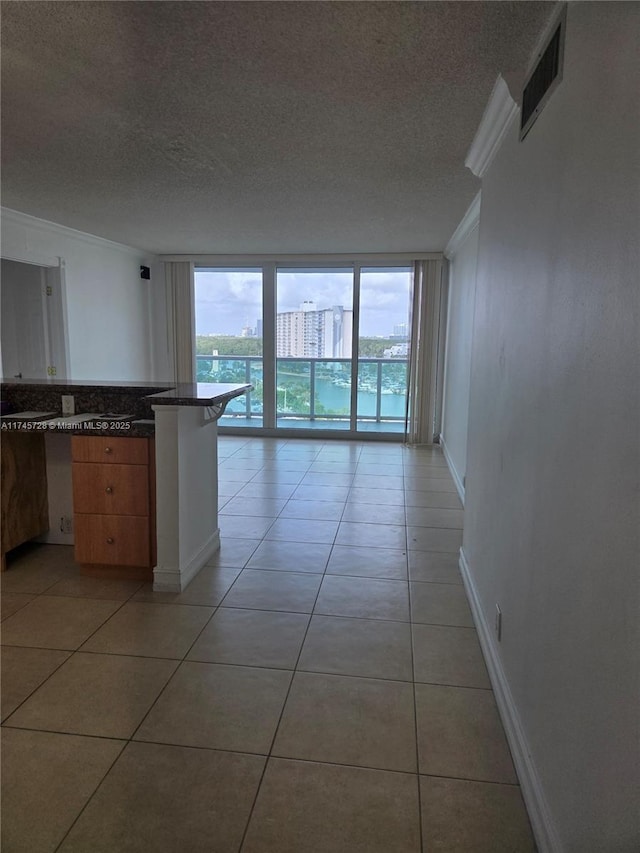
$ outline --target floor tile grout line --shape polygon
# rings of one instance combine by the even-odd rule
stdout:
[[[309,764],[317,764],[361,770],[385,773],[399,773],[414,778],[418,775],[418,770],[406,770],[397,768],[383,767],[378,765],[356,764],[334,761],[323,761],[315,759],[290,755],[276,755],[270,754],[267,761],[288,761],[303,762]]]
[[[247,818],[238,849],[240,852],[244,846],[245,841],[266,773],[270,758],[287,702],[291,691],[296,670],[309,629],[313,614],[309,613],[307,623],[304,635],[302,639],[294,667],[289,682],[287,690],[273,733],[270,743],[269,748],[251,806]],[[320,582],[314,601],[314,607],[321,588]],[[266,541],[264,536],[262,542]]]
[[[174,658],[165,656],[145,655],[139,653],[135,654],[129,652],[125,653],[113,651],[104,652],[106,651],[83,650],[53,649],[45,647],[17,646],[13,646],[3,645],[2,648],[18,648],[26,650],[36,650],[69,652],[68,660],[72,655],[79,654],[109,657],[109,656],[118,657],[126,657],[133,658],[137,660],[148,660],[174,662],[180,662],[183,658]]]
[[[195,637],[182,657],[178,659],[178,664],[150,706],[129,738],[129,742],[133,741],[136,735],[161,697],[165,692],[169,685],[180,669],[181,665],[186,662],[188,656],[195,644],[212,620],[220,607],[225,597],[233,587],[244,570],[240,570],[225,593],[220,602],[214,606],[211,614]]]
[[[418,773],[419,776],[428,778],[449,779],[464,782],[492,785],[498,785],[509,788],[521,790],[521,786],[519,782],[510,782],[494,780],[483,779],[475,777],[456,776],[432,773]]]
[[[52,672],[48,674],[44,680],[40,683],[8,714],[2,719],[1,725],[3,728],[8,726],[6,724],[10,717],[15,713],[34,695],[37,690],[49,681],[49,680],[67,661],[71,659],[76,652],[71,651],[67,656]],[[49,651],[68,651],[66,650],[46,650]],[[11,647],[5,646],[6,649]]]
[[[255,610],[260,612],[287,613],[306,615],[323,616],[335,618],[356,619],[367,621],[373,621],[390,622],[396,624],[407,624],[428,625],[436,627],[461,628],[465,628],[475,630],[474,626],[435,622],[412,622],[410,618],[405,620],[399,619],[381,618],[373,616],[359,616],[354,614],[334,613],[312,610],[314,611],[302,610],[277,610],[272,608],[256,607],[251,607],[245,604],[241,606],[225,604],[222,602],[216,607],[225,609],[244,610]],[[370,578],[358,578],[353,579],[372,580],[377,580]],[[319,573],[300,573],[304,575],[321,574]],[[458,586],[453,584],[442,584],[446,586]],[[336,575],[329,575],[329,577],[341,577]],[[281,574],[288,574],[284,572]]]
[[[292,688],[296,670],[309,629],[313,615],[309,614],[306,628],[291,675],[285,697],[275,726],[262,772],[249,813],[241,841],[238,850],[242,850],[255,808],[271,756],[285,708]],[[319,592],[319,588],[316,598]]]
[[[173,658],[169,659],[176,662],[176,667],[167,679],[165,683],[142,717],[140,721],[127,740],[127,744],[135,742],[135,737],[153,709],[166,691],[169,685],[179,671],[183,663],[187,662],[187,657],[195,644],[201,635],[213,618],[220,606],[220,602],[218,605],[212,606],[212,612],[184,654],[181,658]],[[241,570],[232,583],[229,589],[234,585],[241,573]],[[152,602],[139,602],[142,603],[154,603]],[[149,656],[140,656],[144,658]]]
[[[128,742],[128,738],[116,736],[89,734],[40,728],[36,728],[32,726],[20,726],[3,724],[2,728],[6,730],[17,731],[26,731],[35,733],[39,733],[59,735],[65,737],[78,737],[101,741],[101,740],[116,741],[121,742],[125,747]]]
[[[241,853],[251,821],[266,772],[269,762],[269,757],[268,755],[263,757],[265,758],[261,774],[257,784],[255,794],[248,813],[244,829],[238,848],[237,847],[238,853]]]
[[[269,750],[269,755],[271,755],[277,736],[284,712],[293,684],[294,679],[308,634],[314,613],[314,611],[322,586],[322,581],[318,587],[314,600],[302,641],[300,645],[292,673],[292,675],[282,708],[275,727]]]
[[[470,630],[476,630],[474,625],[462,625],[449,622],[425,622],[408,619],[408,620],[384,618],[369,615],[363,616],[354,614],[334,613],[316,611],[264,608],[266,607],[251,607],[245,604],[241,606],[225,604],[224,601],[231,587],[220,602],[216,605],[182,604],[178,606],[193,607],[211,607],[214,611],[207,623],[212,619],[218,609],[244,610],[273,613],[287,613],[297,615],[307,615],[322,616],[340,619],[355,619],[363,621],[386,622],[397,624],[425,625],[434,627],[455,628]],[[182,658],[174,658],[159,656],[112,652],[96,652],[80,647],[76,649],[42,646],[26,646],[22,644],[2,643],[3,647],[13,648],[36,649],[47,651],[76,652],[103,654],[115,654],[126,656],[157,659],[162,660],[182,660]],[[171,603],[139,601],[132,603],[145,604],[163,604],[167,607],[177,606]],[[353,576],[354,580],[390,580],[385,578],[370,578],[359,576]],[[307,575],[320,575],[324,577],[326,573],[314,573],[309,572],[298,574]],[[447,584],[443,583],[439,585],[458,587],[458,584]],[[352,576],[332,575],[328,577],[352,577]],[[231,585],[231,586],[240,578],[241,571]],[[293,572],[280,572],[285,575]],[[270,571],[263,569],[254,571]]]
[[[418,700],[416,694],[416,679],[415,656],[413,625],[413,604],[411,592],[411,584],[408,579],[409,573],[409,527],[406,523],[407,505],[406,494],[403,490],[405,517],[405,545],[407,556],[407,594],[409,598],[409,632],[411,647],[411,666],[412,684],[411,691],[413,695],[413,717],[416,757],[416,781],[418,792],[418,825],[420,833],[420,850],[424,850],[425,837],[422,816],[422,798],[420,778],[420,745],[418,721]]]
[[[415,655],[414,644],[413,623],[410,622],[409,632],[410,636],[411,661],[412,683],[413,708],[414,712],[414,727],[415,747],[416,767],[418,798],[418,817],[420,837],[420,849],[424,850],[424,830],[422,816],[421,798],[420,777],[420,759],[419,738],[418,713],[416,691]],[[411,597],[409,591],[409,614],[411,618]]]
[[[293,685],[298,666],[310,627],[313,616],[313,611],[317,602],[322,586],[322,581],[318,587],[311,612],[308,620],[304,635],[301,642],[286,694],[272,736],[266,761],[256,791],[239,848],[240,852],[242,850],[255,808],[262,785],[273,750],[285,710]]]
[[[278,760],[304,762],[310,764],[319,764],[356,769],[369,770],[385,773],[397,773],[413,777],[419,774],[415,771],[385,768],[378,766],[331,761],[323,761],[301,757],[273,755],[262,752],[254,752],[243,750],[231,750],[217,747],[197,746],[189,744],[150,740],[140,740],[135,743],[199,750],[209,752],[221,752],[229,754],[236,754],[262,757],[268,760]],[[515,783],[508,783],[494,783],[515,786]],[[442,777],[446,778],[466,778],[464,777]],[[471,779],[468,781],[485,781]]]
[[[254,670],[255,669],[283,672],[290,672],[293,676],[299,673],[310,675],[328,676],[340,679],[354,679],[370,681],[377,681],[394,684],[407,685],[420,684],[437,687],[474,690],[493,692],[491,687],[484,687],[475,685],[436,681],[430,681],[412,678],[396,678],[380,675],[368,675],[356,672],[340,672],[304,667],[294,664],[294,667],[271,664],[249,663],[241,663],[236,661],[220,660],[215,660],[208,658],[191,658],[187,660],[169,659],[175,663],[196,663],[206,665]],[[307,630],[300,649],[300,657],[306,637]],[[308,628],[313,620],[313,616],[308,622]],[[15,728],[22,728],[14,725]]]
[[[225,604],[224,599],[240,576],[242,569],[218,604],[198,604],[190,603],[178,605],[188,607],[211,607],[214,611],[206,625],[219,609],[246,610],[259,612],[276,613],[287,613],[295,615],[316,615],[339,619],[355,619],[363,621],[386,622],[397,624],[426,625],[424,626],[462,629],[476,631],[475,625],[462,625],[449,622],[427,622],[423,621],[382,618],[370,615],[362,616],[354,614],[334,613],[328,613],[317,611],[277,609],[261,607],[252,607],[245,604],[241,606]],[[27,646],[23,644],[9,643],[2,643],[1,647],[12,648],[34,649],[46,651],[56,651],[73,653],[78,652],[90,654],[116,654],[124,656],[147,658],[162,660],[182,660],[182,658],[114,652],[100,652],[79,647],[74,649],[46,646]],[[324,572],[305,572],[297,574],[306,575],[319,575],[333,577],[346,577],[356,580],[374,580],[395,581],[399,583],[406,583],[397,579],[357,576],[334,575]],[[169,602],[138,601],[131,603],[144,604],[162,604],[167,607],[177,606]],[[435,585],[459,587],[461,585],[452,583],[436,582]],[[248,569],[254,571],[273,571],[277,575],[278,570],[256,569]],[[427,584],[432,582],[413,581],[414,583]],[[295,572],[281,572],[281,574],[291,574]]]
[[[452,779],[465,782],[471,782],[504,786],[508,788],[521,788],[520,783],[495,780],[476,777],[449,775],[441,773],[423,773],[405,770],[385,768],[377,766],[361,764],[352,764],[344,762],[326,761],[302,757],[273,755],[262,752],[223,748],[156,740],[139,740],[133,741],[126,738],[50,730],[29,727],[3,726],[12,731],[22,731],[36,733],[51,734],[73,738],[80,737],[98,741],[104,740],[122,743],[122,750],[100,781],[99,786],[128,746],[140,744],[156,746],[165,746],[174,748],[237,755],[262,757],[262,758],[351,768],[386,773],[398,773],[408,776],[421,776],[433,778]]]
[[[98,791],[105,781],[107,777],[122,755],[128,744],[124,743],[122,747],[109,766],[106,771],[84,803],[73,820],[62,838],[55,848],[54,853],[57,853],[65,842],[74,827],[91,802]]]
[[[81,650],[82,646],[88,642],[101,628],[105,626],[108,621],[119,612],[128,603],[128,599],[119,603],[121,605],[118,607],[103,620],[97,628],[96,628],[87,636],[84,639],[77,648],[73,650],[74,653]],[[100,599],[87,599],[90,600],[102,600]]]
[[[127,740],[130,743],[134,741],[136,735],[147,719],[149,715],[157,704],[180,669],[181,665],[186,661],[186,656],[188,655],[196,641],[209,623],[217,611],[218,606],[215,606],[211,614],[185,653],[181,658],[172,658],[176,663],[176,667],[169,676],[159,692],[147,709]]]
[[[422,810],[420,779],[420,760],[418,714],[416,691],[415,651],[414,646],[413,617],[411,591],[411,586],[408,579],[407,586],[409,617],[409,627],[411,658],[412,690],[414,717],[414,734],[416,769],[416,778],[418,801],[417,800],[418,823],[420,838],[420,850],[424,850],[424,842],[425,844]],[[407,575],[409,575],[409,528],[405,523],[405,545],[407,557]],[[404,503],[406,523],[406,497]]]

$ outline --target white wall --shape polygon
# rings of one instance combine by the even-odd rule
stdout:
[[[496,601],[503,611],[503,638],[500,644],[491,636],[550,816],[560,849],[573,853],[626,853],[640,849],[638,784],[640,700],[639,502],[640,456],[638,278],[640,114],[638,68],[639,5],[635,3],[569,3],[564,79],[522,144],[513,125],[483,180],[470,402],[464,555],[485,622],[491,626]]]
[[[73,520],[72,468],[71,463],[71,439],[70,435],[64,435],[47,432],[45,436],[47,478],[48,492],[49,530],[38,540],[53,544],[74,545],[74,533],[65,533],[61,520],[66,517]]]
[[[464,499],[464,480],[466,473],[468,418],[471,363],[471,351],[476,284],[479,200],[475,200],[468,224],[456,245],[449,254],[449,295],[448,302],[443,412],[441,441],[460,495]]]
[[[65,261],[64,271],[70,364],[68,373],[71,379],[100,380],[148,380],[167,377],[156,377],[153,363],[154,337],[152,300],[159,299],[164,305],[164,278],[156,261],[151,281],[140,280],[139,265],[153,265],[155,259],[144,252],[12,211],[2,210],[2,257],[34,263],[55,263],[58,257]]]

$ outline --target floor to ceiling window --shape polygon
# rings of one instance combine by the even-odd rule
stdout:
[[[293,268],[283,267],[276,270],[276,317],[277,399],[276,414],[278,427],[298,428],[351,429],[351,388],[353,345],[353,268]]]
[[[359,307],[357,426],[357,431],[377,431],[379,424],[384,424],[388,431],[400,432],[404,430],[407,401],[407,389],[411,323],[410,319],[413,273],[411,267],[364,267],[360,270]]]
[[[254,387],[250,393],[229,402],[226,412],[226,420],[257,427],[263,426],[263,335],[262,331],[263,303],[263,277],[261,268],[198,268],[194,276],[196,349],[196,378],[198,382],[218,382],[251,383]]]
[[[250,382],[255,390],[230,404],[220,422],[221,428],[299,431],[388,434],[402,434],[405,428],[408,363],[410,347],[410,311],[413,275],[412,266],[347,264],[337,265],[264,264],[259,266],[195,267],[196,378],[200,382]]]

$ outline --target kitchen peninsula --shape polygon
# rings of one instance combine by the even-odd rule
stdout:
[[[229,401],[251,389],[249,384],[202,384],[154,385],[139,383],[121,383],[19,380],[2,383],[2,401],[12,412],[2,416],[2,438],[11,436],[13,445],[20,441],[20,433],[31,436],[52,431],[77,436],[103,438],[100,446],[81,450],[81,459],[89,464],[97,462],[96,453],[107,454],[99,461],[114,462],[114,447],[134,448],[130,441],[147,439],[150,447],[148,464],[153,484],[151,529],[153,533],[153,578],[155,590],[179,592],[184,588],[219,547],[219,532],[217,520],[217,422]],[[74,415],[62,415],[62,396],[73,397]],[[133,455],[125,453],[122,461],[141,462],[137,448]],[[106,536],[105,543],[115,546],[114,537]],[[3,492],[3,524],[5,499]],[[111,486],[103,490],[110,494]]]

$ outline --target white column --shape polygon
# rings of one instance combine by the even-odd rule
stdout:
[[[162,406],[153,406],[155,414],[156,493],[157,501],[157,564],[154,570],[154,590],[181,592],[218,549],[220,544],[217,516],[218,493],[217,480],[217,422],[206,420],[206,409],[198,406]]]

